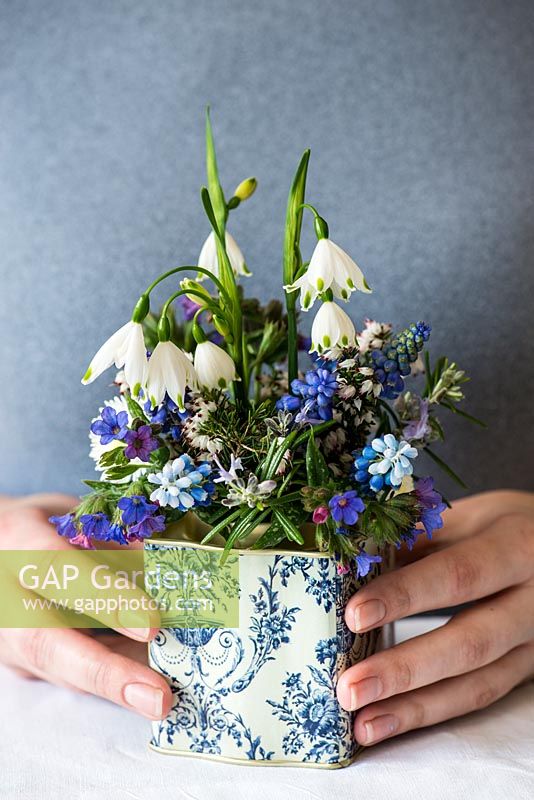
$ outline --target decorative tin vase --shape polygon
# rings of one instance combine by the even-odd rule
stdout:
[[[339,575],[335,560],[318,552],[299,550],[232,550],[239,563],[239,627],[168,628],[161,629],[149,648],[150,665],[168,679],[175,699],[168,717],[153,724],[151,747],[163,753],[207,758],[246,764],[308,766],[334,768],[350,765],[358,749],[353,734],[353,715],[339,707],[335,691],[338,676],[348,667],[376,651],[379,631],[354,636],[343,622],[346,602],[361,584],[353,574]],[[178,537],[147,541],[144,546],[151,558],[165,557],[167,565],[188,551],[222,552],[218,547],[202,546],[194,541],[201,538],[184,529]]]

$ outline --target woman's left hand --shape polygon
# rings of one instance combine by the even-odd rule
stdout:
[[[339,679],[337,693],[342,708],[356,711],[355,734],[361,744],[368,745],[410,730],[426,726],[485,707],[534,675],[534,494],[502,491],[475,496],[458,502],[444,516],[444,528],[437,532],[433,542],[421,540],[408,557],[411,562],[372,581],[353,596],[347,605],[346,622],[351,630],[361,633],[410,615],[474,601],[474,605],[458,613],[444,626],[372,656],[346,670]]]

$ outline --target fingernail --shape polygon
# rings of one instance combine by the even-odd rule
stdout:
[[[377,717],[363,724],[365,733],[361,744],[368,744],[389,737],[397,731],[399,727],[399,721],[396,716],[390,714]]]
[[[144,641],[148,641],[150,637],[150,628],[119,628],[120,632],[129,637],[138,640]]]
[[[150,624],[148,615],[144,614],[138,614],[128,610],[119,612],[118,617],[119,624],[126,635],[131,636],[136,639],[147,641],[150,635]]]
[[[386,607],[382,600],[369,600],[357,606],[354,611],[354,631],[357,632],[373,627],[379,623],[386,616]]]
[[[124,688],[123,695],[126,703],[142,714],[152,718],[161,718],[163,715],[163,701],[164,695],[162,690],[143,683],[133,683],[128,685]]]
[[[354,711],[378,699],[383,690],[382,681],[377,677],[370,677],[350,686],[350,710]]]

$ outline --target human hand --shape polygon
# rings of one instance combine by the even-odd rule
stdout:
[[[350,630],[361,633],[410,615],[477,600],[473,606],[458,613],[444,626],[372,656],[346,670],[339,680],[337,690],[339,702],[346,710],[356,710],[355,733],[358,743],[368,745],[413,729],[423,727],[488,706],[519,684],[534,677],[534,495],[509,490],[480,494],[457,502],[444,515],[444,526],[431,542],[420,538],[413,551],[400,553],[403,563],[399,568],[378,577],[356,593],[347,604],[345,617]]]
[[[63,628],[0,629],[0,661],[26,677],[40,678],[55,684],[101,696],[151,719],[160,719],[169,712],[172,702],[171,691],[165,679],[146,665],[147,643],[153,638],[159,627],[159,615],[152,611],[139,621],[140,627],[127,629],[121,626],[119,615],[113,627],[121,635],[105,634],[96,638],[87,631]],[[77,503],[76,499],[65,495],[36,495],[18,499],[0,497],[0,549],[75,550],[65,540],[59,537],[48,521],[49,515],[66,513]],[[133,589],[132,593],[142,594],[141,590]]]

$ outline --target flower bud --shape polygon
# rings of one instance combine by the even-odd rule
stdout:
[[[181,288],[187,291],[192,290],[205,296],[206,301],[211,301],[212,297],[204,286],[200,283],[190,278],[185,278],[180,283]],[[196,304],[201,308],[207,308],[208,302],[204,303],[201,297],[197,294],[188,294],[185,295],[190,301]]]
[[[158,340],[161,342],[165,342],[170,340],[171,336],[171,327],[169,319],[167,315],[163,314],[160,318],[157,326]]]
[[[220,316],[214,315],[212,319],[213,324],[218,333],[225,337],[229,337],[230,330],[228,326],[224,320]]]
[[[327,222],[321,217],[317,214],[314,221],[315,232],[318,239],[329,239],[329,230]]]
[[[148,294],[142,294],[139,298],[132,314],[132,321],[139,323],[143,321],[149,312],[150,307],[150,303]]]
[[[326,522],[330,515],[329,509],[325,506],[318,506],[314,511],[312,517],[314,524],[322,524]]]
[[[257,187],[257,179],[253,177],[249,177],[241,182],[237,187],[234,192],[233,196],[237,198],[242,202],[246,200],[252,196]]]

